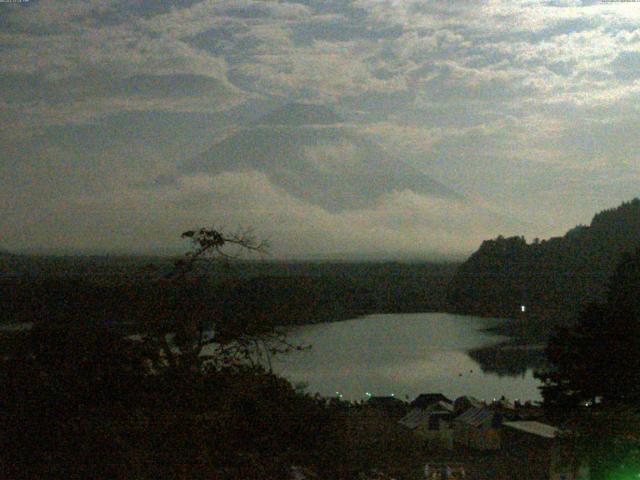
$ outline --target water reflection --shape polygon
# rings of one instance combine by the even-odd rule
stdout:
[[[531,369],[516,361],[517,367],[506,366],[506,357],[500,357],[501,363],[487,362],[482,354],[468,355],[469,350],[488,348],[505,341],[505,337],[491,335],[481,330],[495,324],[495,320],[446,314],[417,314],[373,315],[350,321],[299,327],[291,331],[291,341],[313,345],[311,349],[280,357],[274,365],[275,369],[294,381],[308,383],[308,391],[332,397],[338,391],[346,398],[357,400],[364,398],[366,392],[381,395],[395,394],[399,398],[413,398],[423,392],[441,392],[452,398],[464,394],[486,399],[497,398],[503,395],[512,398],[539,400],[538,381],[533,378]]]
[[[483,372],[488,373],[492,373],[500,376],[523,377],[531,370],[536,371],[545,369],[547,365],[543,345],[525,345],[521,346],[505,343],[497,345],[475,349],[468,352],[469,356],[479,364]]]

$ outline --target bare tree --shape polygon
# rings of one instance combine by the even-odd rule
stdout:
[[[223,324],[219,318],[211,318],[207,308],[199,309],[197,299],[192,299],[195,303],[177,314],[169,309],[165,309],[173,318],[163,318],[163,314],[151,318],[144,340],[152,352],[158,352],[153,362],[156,368],[168,367],[196,371],[207,365],[219,368],[238,364],[265,365],[271,371],[273,355],[303,348],[289,343],[284,332],[272,324]],[[215,228],[185,231],[180,237],[191,240],[192,249],[175,262],[171,271],[158,279],[158,289],[165,290],[176,289],[188,284],[191,278],[195,278],[197,263],[205,261],[220,261],[229,262],[247,253],[265,255],[268,249],[268,243],[257,239],[250,230],[229,234]]]

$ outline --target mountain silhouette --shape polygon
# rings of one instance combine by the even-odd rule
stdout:
[[[529,318],[554,322],[573,319],[588,302],[602,300],[607,288],[608,280],[624,253],[633,253],[640,245],[640,199],[636,198],[617,207],[597,213],[589,226],[580,225],[570,230],[563,236],[540,241],[536,239],[529,245],[523,237],[498,238],[485,241],[475,253],[460,266],[449,287],[448,298],[451,310],[461,313],[511,318],[525,316]]]
[[[287,105],[264,116],[253,125],[235,130],[232,134],[214,144],[210,149],[181,167],[182,173],[206,172],[213,175],[233,171],[259,171],[266,175],[271,182],[295,197],[333,212],[372,207],[385,195],[397,191],[409,190],[422,195],[461,200],[462,196],[409,165],[389,155],[382,147],[343,123],[338,115],[329,108],[317,105],[295,103]]]

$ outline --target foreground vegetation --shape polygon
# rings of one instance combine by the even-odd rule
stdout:
[[[638,381],[640,369],[640,247],[632,254],[624,255],[610,279],[605,300],[584,306],[575,325],[559,328],[551,338],[545,354],[552,368],[538,375],[542,381],[543,404],[549,418],[567,427],[576,452],[590,461],[593,479],[637,478],[640,474],[640,385]]]
[[[260,248],[250,240],[204,229],[184,234],[193,241],[193,251],[166,271],[151,268],[115,284],[112,277],[67,276],[7,279],[25,288],[5,289],[1,300],[13,308],[11,320],[33,322],[31,330],[6,332],[0,342],[0,478],[151,478],[284,479],[296,477],[331,479],[376,478],[420,478],[425,460],[471,461],[480,472],[498,468],[490,457],[465,452],[447,453],[432,449],[398,425],[396,419],[363,405],[311,396],[269,371],[270,357],[302,347],[290,344],[279,326],[309,305],[311,310],[332,305],[331,294],[312,304],[304,280],[279,292],[260,283],[260,277],[229,275],[204,275],[196,269],[196,259],[234,244],[246,249]],[[606,298],[583,309],[576,323],[556,330],[546,352],[549,368],[542,374],[544,405],[549,420],[566,427],[576,455],[589,460],[595,480],[640,472],[640,390],[637,383],[640,353],[640,252],[623,257],[610,281]],[[357,305],[360,292],[347,289],[340,298],[353,298]],[[292,288],[300,288],[307,296],[292,299]],[[522,349],[523,362],[530,361],[530,351]]]
[[[194,261],[212,252],[216,257],[230,244],[246,249],[260,248],[249,239],[203,229],[183,235],[192,240],[195,249],[166,272],[151,269],[141,282],[114,284],[110,277],[68,277],[29,279],[28,288],[5,289],[2,301],[13,307],[13,321],[32,321],[32,329],[5,333],[0,342],[0,470],[1,478],[150,478],[290,479],[297,470],[312,478],[369,478],[382,470],[401,478],[419,478],[421,458],[418,444],[393,421],[359,405],[310,396],[269,371],[270,357],[300,347],[290,344],[277,326],[282,319],[262,304],[267,298],[245,278],[222,276],[213,279],[199,274]],[[270,305],[289,306],[296,303],[276,297]]]
[[[0,475],[4,478],[164,478],[275,479],[290,478],[293,467],[312,472],[319,478],[354,478],[378,468],[405,478],[413,478],[418,469],[415,443],[393,422],[384,423],[384,417],[372,420],[366,410],[349,404],[312,397],[294,389],[288,382],[259,367],[235,366],[224,367],[209,365],[196,370],[167,367],[157,372],[148,367],[154,351],[146,351],[139,342],[128,340],[107,331],[64,326],[57,328],[36,328],[8,348],[0,365],[0,404]]]

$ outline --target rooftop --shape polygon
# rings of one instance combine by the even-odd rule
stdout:
[[[497,414],[491,410],[485,407],[479,408],[472,408],[468,410],[459,416],[455,420],[456,422],[470,425],[474,427],[479,427],[483,425],[490,425],[494,424]]]
[[[504,422],[503,426],[522,431],[527,433],[546,438],[555,438],[558,434],[559,430],[555,427],[550,425],[535,421],[514,421],[510,422]]]
[[[411,404],[412,407],[425,408],[435,403],[441,402],[452,403],[447,397],[440,393],[423,393],[418,396]]]
[[[449,413],[440,411],[436,412],[422,410],[424,409],[415,408],[399,421],[399,423],[411,429],[414,429],[418,427],[422,424],[428,424],[432,416],[437,416],[440,418],[448,419],[451,415]]]

